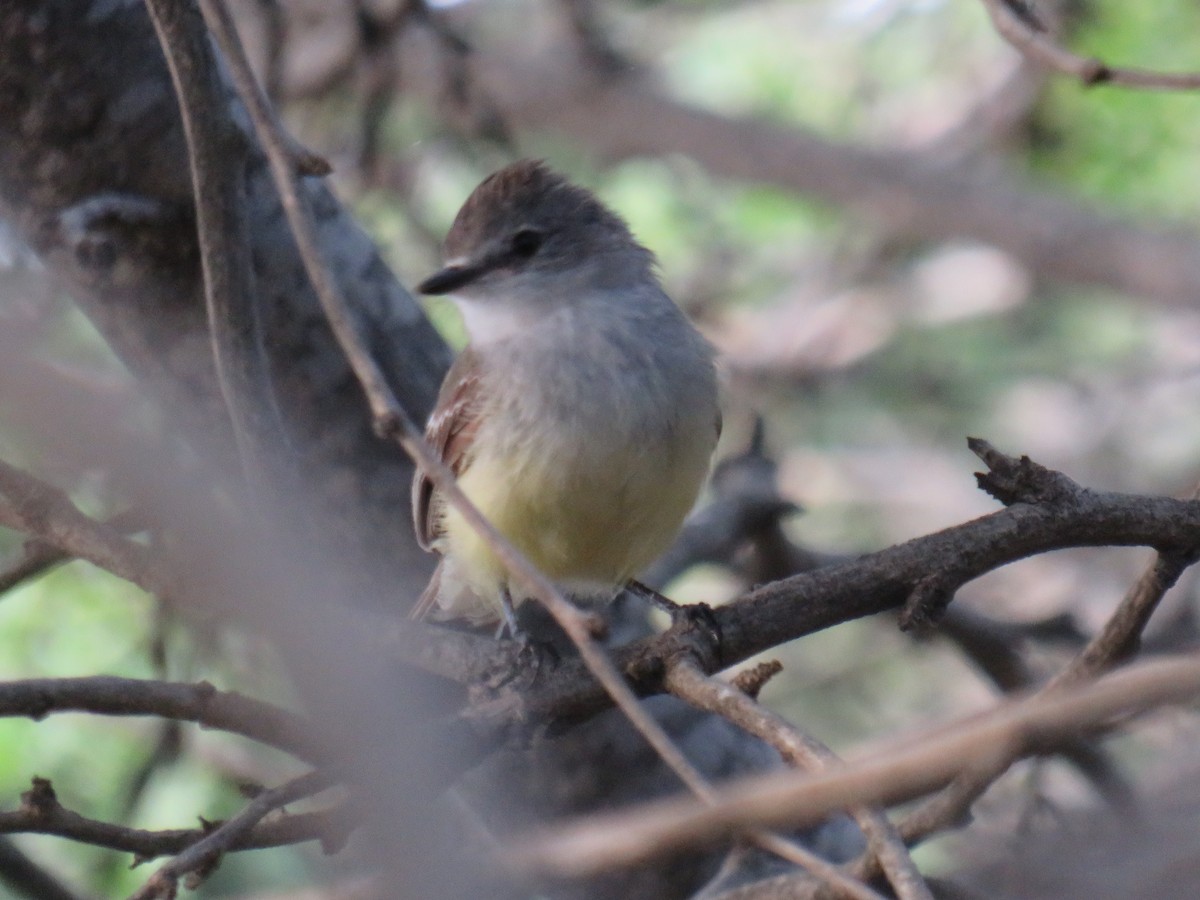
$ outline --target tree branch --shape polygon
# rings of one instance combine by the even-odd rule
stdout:
[[[152,716],[193,722],[207,728],[231,732],[283,751],[312,764],[322,763],[324,755],[316,745],[311,724],[294,712],[233,692],[219,691],[206,682],[186,683],[140,680],[108,676],[93,676],[76,678],[40,679],[0,682],[0,717],[28,717],[36,720],[53,713],[80,712],[116,716]]]
[[[879,149],[830,139],[802,127],[749,116],[724,115],[674,99],[645,77],[601,78],[568,56],[536,57],[503,48],[472,53],[470,70],[514,132],[552,132],[605,162],[644,157],[686,156],[715,176],[771,186],[837,206],[888,232],[935,240],[973,239],[1001,248],[1041,278],[1099,286],[1181,307],[1200,294],[1200,246],[1190,229],[1124,221],[1095,211],[1084,203],[1042,186],[998,177],[991,166],[940,164],[928,154]],[[438,110],[436,87],[416,62],[435,52],[412,36],[399,49],[404,89],[419,93],[429,109]]]
[[[161,856],[186,852],[215,833],[213,824],[193,829],[173,829],[154,831],[130,828],[85,817],[61,806],[49,781],[35,777],[31,790],[22,794],[22,808],[12,811],[0,811],[0,834],[24,833],[50,835],[81,843],[134,854],[135,865]],[[262,849],[316,840],[332,847],[339,847],[354,827],[354,820],[342,805],[314,812],[289,814],[258,825],[222,847],[227,851]]]
[[[179,878],[193,873],[202,879],[215,869],[222,855],[247,838],[256,828],[265,816],[288,803],[321,792],[329,786],[328,778],[322,772],[310,772],[273,789],[262,792],[236,815],[212,829],[200,839],[191,844],[172,860],[160,868],[143,886],[131,896],[129,900],[153,900],[159,898],[174,900]]]
[[[26,540],[21,557],[6,569],[0,571],[0,596],[30,579],[38,577],[57,565],[73,558],[71,553],[64,551],[52,542],[40,538]],[[132,511],[124,511],[97,525],[107,528],[114,529],[123,536],[142,528],[141,516]],[[18,517],[13,515],[10,521],[19,526]],[[56,490],[48,486],[48,490]]]
[[[179,103],[189,153],[198,238],[209,327],[218,382],[232,425],[246,479],[253,495],[287,470],[287,442],[276,404],[265,350],[251,262],[244,182],[249,144],[228,113],[228,101],[203,19],[191,0],[147,0],[147,5],[166,58]]]
[[[858,761],[851,760],[837,771],[811,775],[789,772],[746,779],[720,790],[718,806],[708,808],[689,799],[664,801],[537,830],[509,844],[504,860],[515,872],[575,877],[637,864],[736,833],[747,826],[804,826],[854,804],[882,805],[905,801],[943,785],[963,772],[1028,753],[1041,752],[1058,741],[1163,704],[1190,700],[1200,693],[1200,658],[1181,657],[1139,664],[1087,685],[1007,704],[983,716],[975,716],[884,753]]]
[[[999,512],[854,559],[764,585],[713,611],[714,623],[721,636],[721,659],[711,661],[712,670],[730,665],[778,645],[843,622],[903,606],[915,595],[934,604],[918,607],[933,616],[961,585],[995,568],[1035,554],[1071,547],[1150,546],[1171,550],[1190,546],[1200,531],[1200,501],[1098,492],[1079,487],[1053,472],[1044,479],[1059,486],[1060,494],[1035,495],[1050,488],[1027,470],[1032,463],[990,453],[988,460],[997,490],[1006,485],[1018,502]],[[528,690],[506,685],[462,714],[477,728],[502,728],[514,722],[580,718],[590,715],[609,705],[604,692],[577,662],[566,661]],[[640,694],[661,693],[667,664],[678,654],[696,652],[696,637],[688,623],[677,623],[665,632],[612,651],[614,661]]]
[[[86,560],[155,594],[165,596],[169,591],[170,583],[158,564],[144,547],[130,540],[111,524],[98,522],[82,513],[61,490],[38,479],[5,462],[0,460],[0,493],[10,500],[12,517],[5,516],[5,524],[18,528],[54,546],[64,553]]]
[[[703,710],[720,715],[774,747],[791,766],[806,772],[821,772],[838,766],[841,762],[830,749],[812,737],[802,734],[791,724],[732,686],[708,676],[690,659],[680,657],[668,669],[666,686],[672,694]],[[932,900],[932,895],[893,826],[881,810],[857,805],[848,810],[867,838],[870,849],[900,900]]]
[[[1051,70],[1077,78],[1085,87],[1104,84],[1151,90],[1192,90],[1200,88],[1200,73],[1174,74],[1141,69],[1113,67],[1096,58],[1080,56],[1064,48],[1053,40],[1037,14],[1032,0],[982,0],[998,34],[1027,58]]]

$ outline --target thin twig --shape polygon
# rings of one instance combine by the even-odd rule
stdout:
[[[130,896],[130,900],[153,900],[158,897],[173,900],[176,894],[178,880],[185,875],[196,873],[203,877],[213,870],[223,854],[248,835],[265,816],[288,803],[319,793],[329,787],[328,777],[323,772],[315,771],[298,777],[278,787],[261,793],[238,813],[215,828],[200,840],[190,846],[159,869],[140,889]]]
[[[1080,56],[1064,48],[1055,42],[1037,16],[1031,0],[982,0],[998,34],[1027,58],[1055,71],[1077,78],[1086,86],[1105,84],[1152,90],[1192,90],[1200,88],[1200,73],[1168,73],[1142,69],[1114,67],[1096,58]]]
[[[1157,553],[1099,632],[1058,675],[1040,689],[1036,696],[1047,695],[1095,677],[1131,655],[1153,611],[1186,568],[1196,561],[1196,546]],[[913,842],[955,824],[963,819],[970,807],[1011,764],[1012,759],[997,758],[991,764],[965,772],[936,796],[927,800],[907,815],[898,827],[906,840]],[[1189,497],[1194,500],[1200,497],[1199,486]]]
[[[662,801],[612,813],[559,822],[509,843],[504,859],[514,872],[579,878],[634,865],[734,834],[749,827],[803,826],[813,824],[834,811],[858,804],[888,805],[922,795],[973,768],[1026,753],[1042,752],[1059,740],[1088,729],[1113,727],[1114,722],[1168,703],[1191,701],[1200,691],[1200,658],[1188,656],[1137,664],[1087,684],[1002,705],[984,716],[972,716],[955,725],[861,760],[849,760],[837,770],[814,774],[787,772],[749,778],[720,789],[718,806],[708,807],[688,798]]]
[[[816,739],[802,733],[779,715],[765,708],[734,687],[707,675],[689,658],[681,657],[669,668],[666,683],[669,691],[692,705],[725,718],[774,747],[787,762],[802,771],[820,772],[839,765],[840,761],[830,749]],[[932,900],[932,895],[893,826],[881,810],[858,806],[848,810],[868,839],[871,853],[877,856],[884,872],[900,900]]]
[[[150,716],[194,722],[206,728],[231,732],[278,749],[315,765],[325,758],[314,742],[312,724],[297,713],[235,692],[219,691],[206,682],[188,683],[143,680],[104,676],[90,676],[77,678],[53,678],[0,682],[0,717],[26,717],[38,719],[53,713],[80,712],[116,716]]]
[[[48,781],[34,778],[33,788],[22,795],[22,806],[18,810],[0,811],[0,833],[50,835],[89,845],[134,854],[136,864],[166,855],[182,853],[213,832],[212,826],[186,829],[143,830],[88,818],[61,805]],[[330,846],[341,845],[354,827],[356,819],[343,804],[311,812],[293,814],[260,824],[224,848],[231,851],[262,849],[316,840]]]

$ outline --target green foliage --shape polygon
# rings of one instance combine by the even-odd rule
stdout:
[[[1088,89],[1062,78],[1051,82],[1038,121],[1046,139],[1030,159],[1038,171],[1085,191],[1092,198],[1144,213],[1194,218],[1198,208],[1196,185],[1200,182],[1200,97],[1195,92],[1141,91],[1104,86]],[[1194,43],[1179,37],[1196,33],[1200,26],[1200,9],[1193,4],[1109,2],[1095,5],[1095,12],[1082,22],[1070,45],[1079,53],[1099,57],[1112,65],[1168,71],[1200,71],[1200,56]]]

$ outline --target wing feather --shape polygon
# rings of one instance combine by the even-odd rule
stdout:
[[[479,425],[477,414],[481,395],[481,382],[478,358],[469,345],[459,355],[447,374],[440,391],[436,407],[427,424],[425,436],[432,448],[456,476],[460,474]],[[435,490],[433,482],[418,467],[413,480],[412,501],[415,531],[420,547],[430,551],[439,534],[434,500]]]

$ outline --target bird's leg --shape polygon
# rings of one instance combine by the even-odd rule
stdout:
[[[719,661],[721,657],[722,635],[720,625],[711,606],[705,603],[681,604],[674,602],[656,590],[636,580],[630,580],[626,586],[630,592],[646,601],[669,616],[673,625],[682,623],[702,628],[711,642],[715,657]]]
[[[515,607],[508,585],[502,585],[500,597],[503,615],[503,619],[497,627],[496,639],[502,638],[507,630],[508,636],[517,641],[528,640],[517,621]]]
[[[555,665],[560,661],[560,656],[551,642],[533,639],[518,623],[515,604],[508,586],[503,585],[500,596],[504,620],[497,626],[496,639],[502,638],[507,630],[509,637],[519,645],[519,660],[527,663],[532,673],[532,677],[535,681],[546,664]]]
[[[632,593],[641,598],[668,615],[674,620],[688,608],[671,600],[656,590],[636,580],[630,580],[627,585],[627,589]]]

